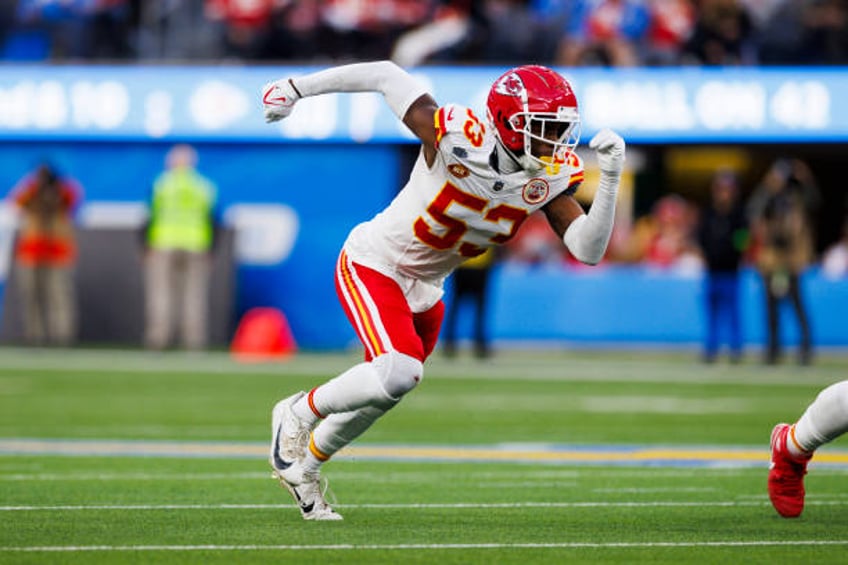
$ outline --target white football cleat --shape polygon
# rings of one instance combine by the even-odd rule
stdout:
[[[269,461],[276,475],[283,479],[287,471],[291,465],[305,456],[311,430],[292,410],[293,405],[304,396],[305,392],[301,391],[278,402],[272,410],[272,442],[270,450]]]
[[[281,485],[287,489],[296,502],[304,520],[329,521],[335,521],[344,519],[327,502],[324,496],[327,483],[323,484],[318,473],[306,473],[298,460],[290,466],[286,471],[285,477],[279,473],[274,472]]]
[[[298,506],[305,520],[341,520],[342,516],[334,511],[325,500],[320,478],[317,473],[306,473],[301,464],[307,450],[311,429],[293,412],[292,406],[306,394],[301,391],[277,403],[272,410],[272,441],[269,458],[273,471],[273,475],[291,494]]]

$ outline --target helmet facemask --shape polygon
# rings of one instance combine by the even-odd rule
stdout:
[[[512,115],[508,121],[509,127],[523,136],[523,155],[515,156],[524,169],[533,172],[548,168],[548,174],[559,174],[560,166],[568,162],[569,155],[573,152],[579,141],[581,131],[579,116],[576,108],[559,107],[556,112],[519,112]]]

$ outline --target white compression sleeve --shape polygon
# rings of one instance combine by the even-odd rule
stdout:
[[[592,265],[597,264],[602,259],[607,247],[612,232],[619,181],[620,175],[602,172],[597,192],[588,214],[577,218],[570,224],[563,237],[563,241],[575,258],[584,263]]]
[[[423,95],[429,93],[427,88],[403,69],[390,61],[380,61],[376,62],[359,63],[335,67],[304,76],[292,79],[291,83],[299,97],[305,97],[336,92],[381,92],[395,115],[402,119],[413,102]]]

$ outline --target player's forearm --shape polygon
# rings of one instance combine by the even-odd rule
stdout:
[[[337,92],[380,92],[392,110],[399,118],[403,119],[408,109],[413,102],[429,90],[403,69],[390,61],[379,61],[346,65],[323,70],[312,74],[291,79],[291,83],[298,95],[304,97]]]
[[[620,175],[602,172],[599,185],[593,202],[588,214],[579,217],[570,224],[563,237],[563,241],[575,258],[584,263],[592,265],[597,264],[604,256],[611,236],[615,213],[616,198],[618,190]]]

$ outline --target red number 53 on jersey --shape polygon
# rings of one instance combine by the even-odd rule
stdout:
[[[469,229],[468,223],[449,215],[448,208],[454,203],[479,213],[482,220],[500,225],[501,220],[509,221],[509,230],[505,233],[498,233],[488,239],[494,244],[502,244],[512,238],[521,224],[528,215],[526,210],[503,204],[488,209],[489,200],[463,191],[451,183],[447,181],[440,192],[427,208],[427,212],[434,221],[445,228],[442,234],[434,233],[433,229],[422,215],[414,222],[414,234],[425,244],[438,250],[448,250],[460,243],[458,250],[459,254],[466,257],[472,257],[482,254],[485,249],[466,241],[460,242]]]

